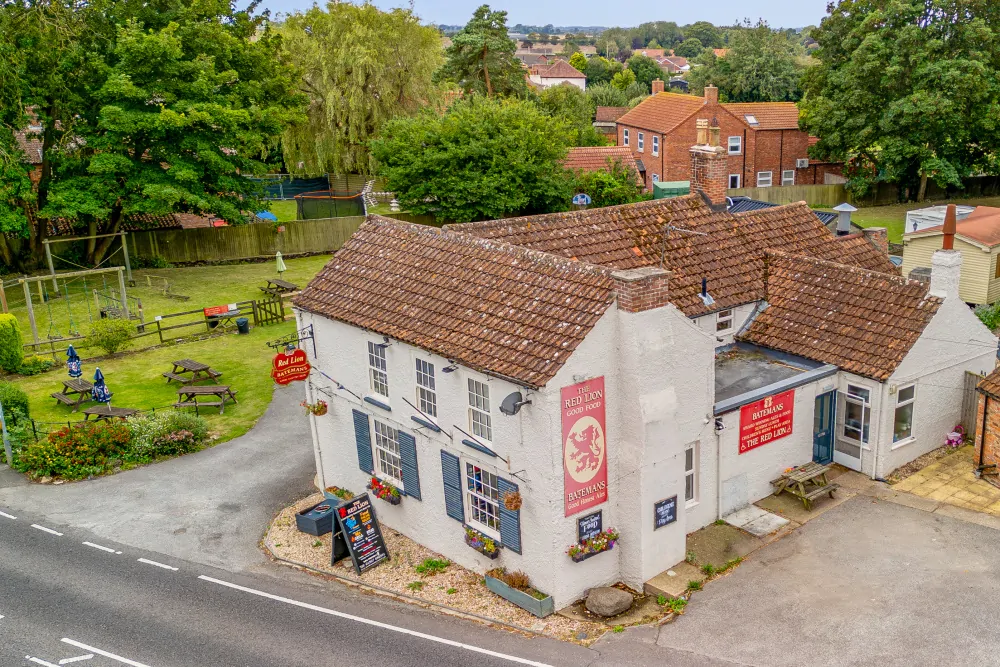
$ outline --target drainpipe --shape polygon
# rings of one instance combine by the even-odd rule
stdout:
[[[981,450],[979,460],[979,470],[981,471],[984,464],[985,442],[986,428],[989,396],[985,393],[983,394],[984,400],[984,414],[981,427],[981,439],[980,448]]]

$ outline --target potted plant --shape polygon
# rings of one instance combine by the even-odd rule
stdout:
[[[401,502],[401,495],[398,488],[373,476],[371,479],[367,488],[378,498],[392,505],[399,505]]]
[[[306,413],[315,416],[322,416],[327,414],[328,410],[328,405],[326,401],[320,400],[314,403],[310,403],[303,401],[300,405],[306,409]]]
[[[503,500],[504,507],[508,510],[513,511],[519,511],[522,506],[522,498],[519,491],[504,493]]]
[[[522,572],[517,571],[508,573],[505,568],[496,568],[487,572],[485,576],[486,586],[493,592],[516,605],[538,617],[543,618],[554,613],[554,602],[551,596],[542,593],[530,586],[529,578]]]
[[[499,554],[499,547],[495,540],[469,527],[465,527],[465,543],[469,546],[492,560],[498,558]]]
[[[566,552],[574,562],[580,562],[600,553],[611,550],[615,545],[619,538],[619,534],[613,528],[609,528],[593,537],[580,543],[572,545]]]
[[[329,486],[324,490],[324,494],[327,499],[338,501],[346,501],[352,499],[355,494],[348,490],[335,486]]]

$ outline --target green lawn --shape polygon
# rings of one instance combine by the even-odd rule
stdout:
[[[952,203],[975,206],[979,205],[992,206],[1000,206],[1000,197],[988,197],[984,198],[955,199],[942,201],[929,201],[921,203],[912,203],[873,207],[860,208],[852,217],[853,221],[861,227],[887,227],[888,235],[890,243],[901,243],[904,229],[906,213],[911,210],[948,203]],[[829,211],[829,209],[817,209]]]
[[[219,381],[237,390],[238,405],[227,404],[224,414],[219,414],[218,409],[208,408],[199,412],[209,423],[212,432],[221,442],[243,435],[257,422],[271,400],[274,385],[270,376],[271,362],[274,352],[264,343],[295,331],[294,323],[289,321],[282,324],[255,328],[247,335],[228,334],[224,336],[185,343],[96,361],[85,361],[83,365],[84,379],[92,379],[95,368],[100,367],[113,394],[112,406],[144,409],[167,408],[177,399],[177,382],[167,384],[161,373],[172,370],[171,361],[182,358],[189,358],[209,364],[223,374]],[[31,415],[39,424],[39,432],[57,429],[57,422],[76,421],[83,418],[82,411],[73,414],[70,407],[57,403],[49,394],[62,389],[62,380],[66,377],[65,366],[60,366],[49,372],[15,381],[29,394]]]
[[[270,211],[276,215],[279,222],[291,222],[297,220],[297,202],[294,200],[275,200],[270,202],[269,207]]]

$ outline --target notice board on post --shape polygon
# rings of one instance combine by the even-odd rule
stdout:
[[[339,506],[335,514],[338,525],[346,542],[347,549],[357,574],[359,575],[388,559],[389,555],[379,526],[375,511],[367,494],[361,494]]]

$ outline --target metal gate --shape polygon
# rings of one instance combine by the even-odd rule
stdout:
[[[285,314],[281,297],[269,300],[261,300],[253,302],[253,313],[255,326],[278,323],[284,322]]]

